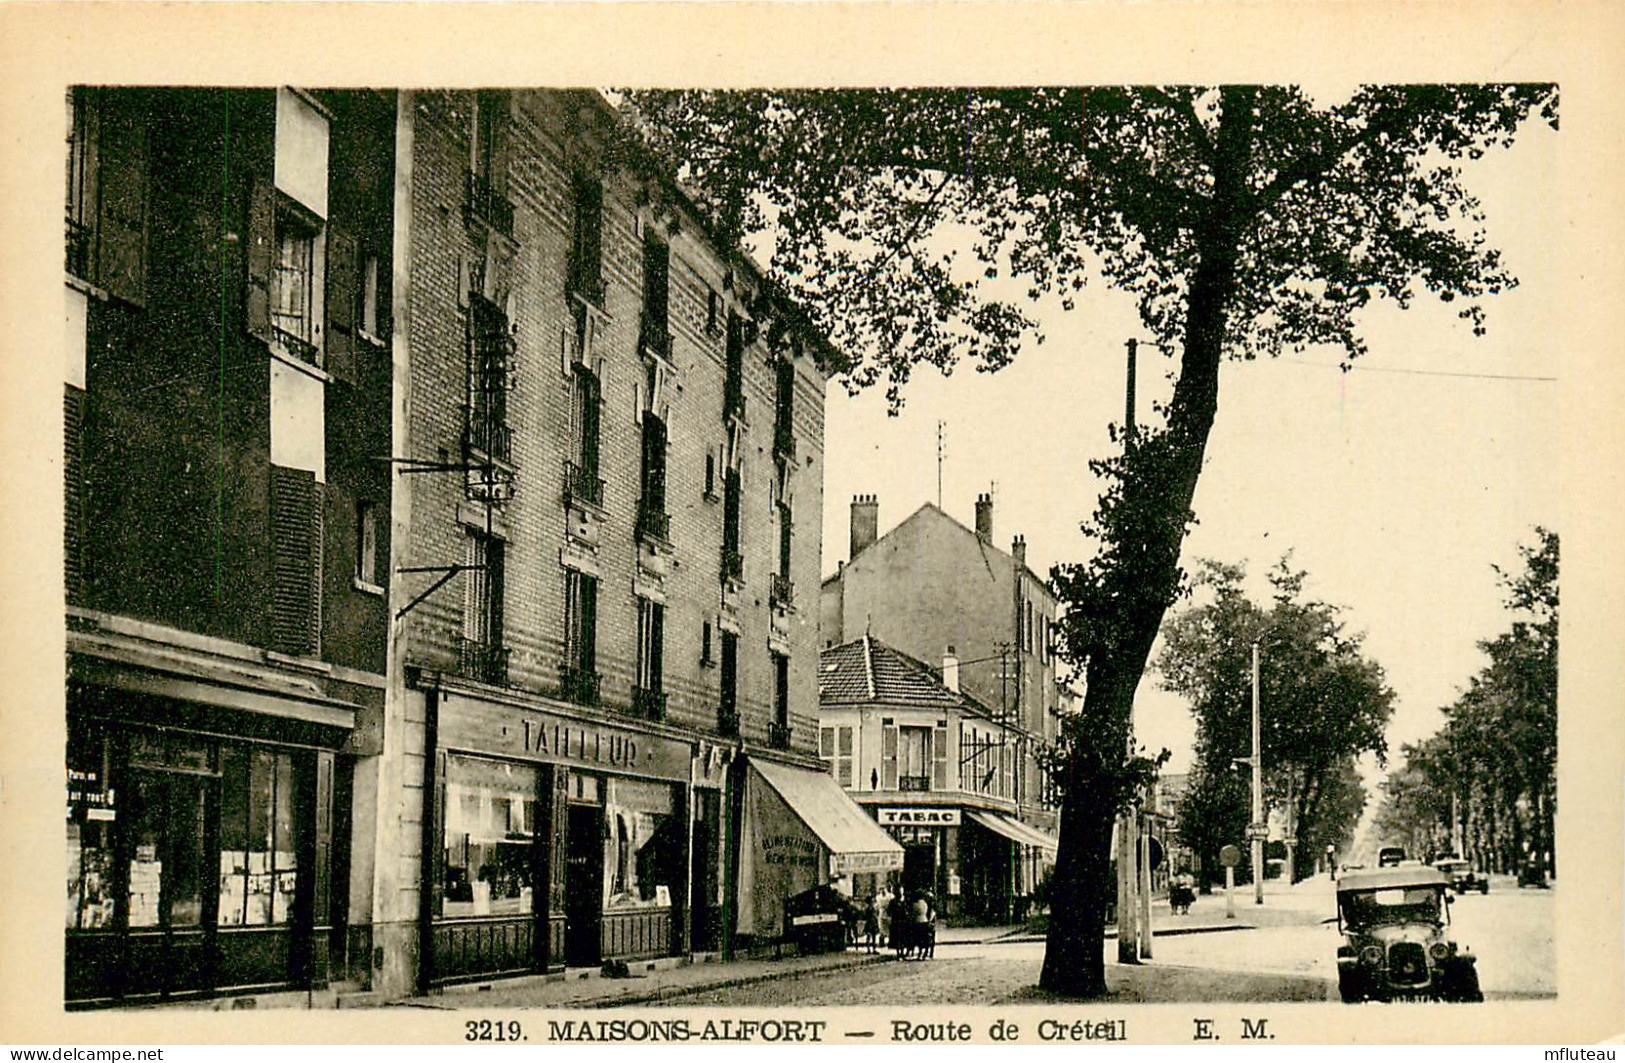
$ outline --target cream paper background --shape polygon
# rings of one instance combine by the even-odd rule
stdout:
[[[632,85],[686,86],[1109,83],[1117,82],[1558,80],[1562,90],[1556,193],[1547,204],[1550,239],[1561,242],[1566,303],[1551,343],[1562,350],[1563,512],[1554,523],[1564,537],[1558,840],[1564,873],[1556,895],[1557,999],[1454,1007],[1347,1008],[1341,1005],[1079,1005],[1008,1008],[728,1011],[728,1017],[830,1018],[829,1039],[846,1029],[886,1030],[890,1018],[970,1020],[984,1042],[988,1025],[1001,1013],[1030,1031],[1039,1017],[1126,1018],[1131,1042],[1190,1042],[1194,1016],[1211,1017],[1233,1045],[1238,1016],[1267,1017],[1276,1042],[1595,1042],[1625,1030],[1622,984],[1622,820],[1625,743],[1621,728],[1625,594],[1617,521],[1625,318],[1622,188],[1625,183],[1625,16],[1611,3],[1012,3],[416,5],[5,5],[0,8],[0,181],[0,442],[0,656],[6,675],[0,719],[0,1042],[41,1044],[461,1042],[467,1010],[62,1012],[61,781],[64,722],[61,563],[61,166],[63,86],[70,83],[431,86]],[[520,1013],[535,1045],[546,1035],[541,1012]],[[662,1008],[661,1018],[695,1014]]]

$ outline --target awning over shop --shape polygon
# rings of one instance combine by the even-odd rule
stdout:
[[[802,769],[763,760],[752,760],[752,767],[829,851],[831,874],[836,876],[896,870],[903,868],[903,849],[825,772]]]
[[[1058,841],[1052,836],[1020,821],[997,813],[967,810],[966,815],[981,826],[1018,844],[1042,849],[1054,853],[1058,848]]]

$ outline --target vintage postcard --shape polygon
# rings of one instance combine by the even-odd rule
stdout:
[[[1008,1044],[1597,1043],[1622,1034],[1618,555],[1613,530],[1621,375],[1620,18],[1588,4],[918,4],[41,6],[0,11],[5,56],[9,478],[6,660],[16,680],[0,761],[5,1039],[44,1043]]]

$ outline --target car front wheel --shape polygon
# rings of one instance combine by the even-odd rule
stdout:
[[[1484,999],[1480,986],[1475,965],[1468,963],[1456,964],[1447,974],[1441,993],[1442,999],[1448,1002],[1480,1003]]]
[[[1367,995],[1363,979],[1351,971],[1345,969],[1339,971],[1339,977],[1338,981],[1340,996],[1343,1003],[1359,1003],[1365,1000]]]

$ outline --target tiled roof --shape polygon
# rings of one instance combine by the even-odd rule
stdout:
[[[929,666],[884,644],[870,635],[857,640],[824,650],[820,658],[820,703],[826,705],[869,703],[952,707],[969,705],[971,700],[948,689]]]

